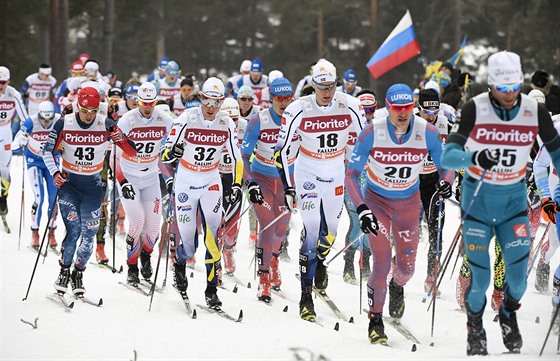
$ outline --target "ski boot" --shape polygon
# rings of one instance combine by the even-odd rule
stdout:
[[[259,280],[258,293],[257,295],[258,299],[268,304],[271,300],[271,288],[270,275],[269,271],[265,271],[259,270],[258,272],[259,276]]]
[[[174,271],[174,277],[175,287],[181,292],[182,292],[186,291],[188,284],[188,280],[186,274],[186,264],[182,263],[175,262]]]
[[[140,254],[140,258],[141,268],[140,270],[143,278],[147,280],[151,278],[153,272],[151,264],[151,254],[146,251],[142,248]]]
[[[523,344],[522,337],[519,331],[516,316],[516,310],[518,309],[518,305],[511,311],[507,310],[504,303],[499,310],[499,321],[501,329],[504,344],[510,353],[519,353],[521,348]]]
[[[70,278],[72,290],[74,295],[78,296],[82,296],[85,292],[85,289],[83,283],[83,270],[80,270],[76,268],[75,267],[71,274],[71,280]]]
[[[104,247],[105,243],[97,243],[96,250],[96,258],[98,263],[101,264],[108,264],[109,260],[106,255],[104,251]]]
[[[467,311],[467,328],[468,332],[467,343],[467,356],[480,355],[488,355],[487,348],[487,344],[486,333],[482,323],[482,312],[477,314],[473,314],[469,311]]]
[[[55,250],[58,245],[55,235],[55,229],[57,228],[49,227],[48,237],[49,241],[49,247]]]
[[[375,344],[387,344],[388,338],[384,331],[384,325],[382,315],[381,313],[370,313],[369,317],[368,336],[370,343]]]
[[[39,250],[40,243],[39,242],[39,238],[40,238],[39,234],[38,229],[33,229],[32,227],[32,242],[31,247],[36,250]]]
[[[545,263],[543,259],[540,259],[537,267],[535,281],[535,289],[540,293],[546,293],[548,289],[548,286],[550,274],[550,264]]]
[[[404,286],[400,286],[396,285],[394,279],[391,279],[389,286],[389,312],[391,317],[396,318],[402,318],[405,310],[404,293]]]
[[[217,294],[217,290],[215,285],[207,284],[207,287],[205,291],[205,296],[206,304],[211,308],[219,308],[223,305],[222,304],[221,300],[218,298]]]
[[[358,283],[355,276],[353,257],[353,253],[351,257],[349,253],[344,254],[345,263],[343,273],[343,282],[348,283],[353,285],[357,285]]]
[[[225,272],[229,274],[233,274],[235,272],[236,268],[235,257],[234,259],[235,246],[229,246],[225,243],[222,252],[222,254],[224,262],[224,266]]]
[[[315,270],[314,279],[314,283],[317,290],[326,290],[326,289],[328,285],[328,276],[327,269],[323,262],[324,260],[317,258],[317,265]]]
[[[279,256],[273,254],[270,261],[270,282],[272,289],[279,291],[282,283],[282,279],[281,274],[279,270]]]
[[[304,320],[314,322],[316,319],[316,313],[315,313],[313,301],[311,293],[312,292],[311,287],[306,287],[306,290],[302,294],[299,305],[300,317]]]
[[[55,288],[59,294],[63,294],[67,291],[69,280],[70,282],[70,272],[69,268],[63,267],[61,267],[59,275],[54,285]]]
[[[129,264],[128,266],[127,283],[132,285],[136,287],[140,281],[139,276],[139,272],[138,265],[136,264]]]

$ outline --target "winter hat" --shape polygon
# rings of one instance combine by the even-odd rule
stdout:
[[[118,96],[120,99],[122,96],[122,91],[121,89],[117,87],[114,87],[110,89],[108,93],[108,97]]]
[[[157,91],[153,83],[149,82],[144,82],[138,89],[137,93],[138,95],[138,99],[145,102],[153,102],[157,100]]]
[[[262,63],[260,59],[254,59],[251,64],[250,71],[253,72],[257,72],[262,73],[263,71],[263,67]]]
[[[532,89],[528,94],[528,97],[533,99],[537,100],[538,103],[543,103],[543,105],[546,101],[546,98],[544,94],[541,90],[536,89]]]
[[[84,67],[83,63],[79,61],[75,61],[71,66],[71,72],[74,73],[79,73],[84,71]]]
[[[268,83],[269,85],[276,79],[284,77],[283,73],[279,70],[272,70],[268,75]]]
[[[39,70],[38,72],[42,74],[49,75],[51,75],[52,71],[51,65],[45,64],[44,63],[40,65]]]
[[[234,99],[230,97],[229,97],[224,100],[224,101],[220,109],[220,110],[225,111],[226,111],[231,118],[237,118],[240,116],[239,103]]]
[[[432,89],[425,89],[419,92],[418,105],[422,108],[439,108],[440,106],[440,100],[438,95],[436,91]]]
[[[441,65],[440,70],[443,66],[444,67],[448,69],[449,69],[452,73],[454,69],[452,64],[449,62],[445,62]]]
[[[363,93],[357,97],[363,107],[372,107],[377,106],[377,101],[375,95],[370,93]]]
[[[270,88],[270,96],[289,96],[293,95],[293,90],[292,86],[290,82],[287,78],[283,77],[276,79],[271,83]]]
[[[215,99],[224,99],[224,94],[225,88],[223,82],[219,79],[215,77],[211,77],[206,80],[202,86],[201,90],[201,94],[208,98]]]
[[[313,82],[317,84],[321,83],[332,82],[337,82],[337,74],[335,66],[327,60],[323,59],[313,66],[312,77]]]
[[[542,70],[537,70],[532,76],[531,80],[532,84],[536,86],[536,87],[543,88],[547,85],[549,78],[549,74],[546,72]]]
[[[98,91],[94,88],[88,86],[81,89],[78,95],[78,103],[79,107],[86,108],[94,109],[99,107],[100,101],[100,96]]]
[[[78,56],[79,62],[80,60],[83,64],[84,63],[91,58],[90,57],[87,53],[83,53]]]
[[[248,72],[251,71],[251,67],[252,63],[251,60],[245,60],[241,63],[240,68],[240,73]]]
[[[441,99],[441,95],[439,86],[437,82],[433,81],[428,81],[424,86],[425,89],[433,89],[438,95]]]
[[[92,87],[93,88],[99,92],[100,91],[99,84],[96,80],[84,79],[86,80],[81,81],[79,87],[83,89],[84,88],[88,87]]]
[[[9,81],[10,79],[10,72],[8,68],[4,66],[0,66],[0,81]]]
[[[488,59],[488,85],[509,85],[518,84],[523,82],[523,76],[520,59],[519,55],[512,52],[504,51],[491,55]]]
[[[252,98],[254,97],[254,93],[251,87],[246,85],[244,85],[239,88],[237,97],[240,98]]]
[[[54,104],[52,102],[48,101],[44,101],[39,104],[38,110],[38,114],[42,120],[50,120],[54,118],[55,114]]]
[[[99,70],[99,64],[95,61],[89,61],[84,65],[84,69],[85,71],[96,72]]]
[[[137,84],[131,84],[129,85],[128,85],[125,91],[125,95],[128,97],[132,95],[137,95],[138,91],[138,87],[139,88]]]
[[[169,58],[167,57],[163,57],[160,61],[158,65],[158,68],[161,70],[165,70],[165,68],[167,65],[169,61]]]
[[[413,104],[414,100],[413,99],[413,94],[411,88],[404,84],[393,84],[388,90],[386,96],[385,102],[394,105],[404,105]]]
[[[165,67],[165,72],[170,75],[178,75],[180,70],[178,63],[172,60],[168,62]]]
[[[348,83],[353,83],[357,82],[357,78],[355,73],[353,69],[348,69],[344,74],[344,81]]]

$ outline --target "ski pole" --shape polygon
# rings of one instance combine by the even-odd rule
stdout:
[[[452,269],[450,275],[450,279],[451,279],[453,275],[455,270],[458,263],[458,260],[464,252],[464,241],[461,234],[461,242],[459,243],[459,247],[457,255]]]
[[[242,211],[239,216],[239,218],[235,223],[231,225],[225,230],[223,234],[227,234],[236,224],[236,223],[240,222],[242,217],[245,213],[249,211],[249,210],[252,205],[252,203],[250,203],[247,207],[247,208]]]
[[[154,280],[151,286],[150,293],[151,293],[150,297],[149,310],[150,313],[156,286],[158,276],[163,248],[164,244],[168,250],[169,244],[169,240],[168,238],[170,229],[170,225],[172,221],[172,212],[173,206],[170,198],[167,210],[166,223],[165,221],[164,229],[160,243],[158,259],[156,266],[156,272],[155,270]]]
[[[115,218],[117,206],[116,201],[116,145],[114,142],[112,147],[113,157],[113,178],[112,201],[112,215],[111,219],[113,232],[112,235],[112,241],[113,243],[112,248],[113,252],[112,263],[113,270],[115,270],[116,246],[116,218]]]
[[[558,304],[557,306],[556,304],[556,309],[554,313],[548,330],[542,347],[539,354],[539,357],[542,356],[544,349],[546,345],[547,341],[554,326],[554,321],[555,321],[557,317],[559,317],[560,304]]]
[[[19,230],[18,247],[18,251],[20,250],[21,236],[22,226],[24,222],[24,216],[23,212],[24,208],[24,204],[25,178],[25,156],[23,156],[22,159],[22,189],[21,200],[20,209]]]
[[[330,266],[328,265],[341,254],[353,246],[353,244],[357,242],[364,234],[362,232],[361,234],[357,236],[354,240],[348,243],[344,248],[339,251],[329,260],[324,261],[323,263],[326,267]]]
[[[54,206],[56,203],[59,194],[60,188],[58,188],[54,199],[53,206],[50,211],[49,218],[49,222],[47,222],[47,225],[44,233],[42,239],[38,252],[29,283],[25,297],[21,300],[23,301],[27,300],[27,298],[29,294],[33,279],[35,274],[39,259],[41,255],[42,249],[45,242],[46,236],[49,227],[50,220],[53,216],[55,207]],[[47,251],[45,248],[45,252]]]
[[[438,278],[439,265],[440,257],[440,247],[442,227],[443,211],[443,199],[440,195],[439,199],[438,210],[438,226],[436,244],[436,255],[434,271],[434,278],[434,282],[432,286],[432,295],[433,305],[432,309],[431,330],[431,336],[433,339],[435,320],[435,312],[437,293],[438,288],[437,286],[437,282],[435,282]]]

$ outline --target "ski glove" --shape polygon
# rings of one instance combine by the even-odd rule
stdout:
[[[121,188],[123,197],[126,199],[134,200],[135,194],[135,192],[131,184],[130,184],[126,179],[121,182]]]
[[[171,195],[173,190],[174,183],[174,179],[172,178],[168,178],[166,182],[166,188],[169,195]]]
[[[107,130],[110,132],[110,137],[114,143],[120,143],[124,141],[125,139],[124,135],[121,129],[120,128],[113,125],[110,125]]]
[[[486,170],[490,169],[494,166],[498,164],[500,156],[500,152],[499,149],[489,150],[488,148],[483,150],[474,152],[472,161],[473,160],[474,164]]]
[[[171,150],[173,157],[177,158],[178,159],[182,158],[184,151],[185,147],[185,143],[184,142],[180,142],[175,144],[174,144]]]
[[[444,198],[442,199],[447,199],[451,197],[452,193],[452,188],[450,183],[446,181],[442,180],[440,182],[436,184],[436,191],[440,197]]]
[[[363,204],[357,207],[357,211],[359,218],[360,223],[360,227],[365,234],[371,233],[377,236],[377,229],[379,229],[376,217],[373,214],[367,205]]]
[[[119,108],[118,103],[112,103],[108,108],[107,114],[108,118],[112,119],[115,123],[118,122],[119,118],[119,116],[118,112]]]
[[[284,199],[285,205],[290,212],[293,213],[296,207],[296,193],[294,188],[290,187],[289,187],[284,190]]]
[[[232,204],[232,205],[240,201],[241,199],[242,192],[241,191],[241,186],[237,183],[233,183],[232,187],[231,185],[230,204]]]
[[[56,171],[54,175],[53,176],[53,182],[56,187],[59,188],[63,185],[64,185],[67,179],[67,176],[66,172],[64,172]]]
[[[264,200],[260,187],[256,182],[250,182],[248,185],[249,198],[250,200],[253,204],[257,203],[261,206],[263,204]]]
[[[556,225],[556,214],[558,211],[558,207],[556,203],[549,197],[548,197],[541,200],[541,209],[542,215],[545,221],[550,222],[551,222]]]

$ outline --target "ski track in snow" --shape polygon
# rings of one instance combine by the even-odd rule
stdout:
[[[248,241],[248,225],[246,219],[242,224],[235,256],[237,264],[236,276],[245,282],[251,282],[252,288],[238,287],[237,293],[231,292],[234,285],[229,278],[224,277],[225,290],[217,290],[225,311],[236,316],[242,308],[244,315],[242,323],[232,322],[199,309],[197,319],[190,319],[180,297],[172,287],[172,273],[168,271],[166,291],[154,295],[152,309],[148,312],[149,298],[118,285],[126,280],[125,237],[117,236],[116,266],[125,265],[125,271],[118,275],[90,264],[83,276],[87,296],[92,300],[104,299],[100,308],[77,301],[70,312],[45,297],[54,291],[53,285],[59,270],[57,255],[49,252],[44,265],[42,256],[39,261],[28,299],[23,302],[37,255],[30,247],[30,211],[32,197],[29,185],[25,188],[25,223],[22,229],[21,250],[17,251],[22,157],[14,156],[11,167],[12,183],[8,200],[11,234],[0,233],[0,247],[2,278],[0,360],[135,360],[183,360],[206,359],[257,360],[268,359],[290,360],[453,359],[475,359],[466,357],[466,315],[456,311],[455,284],[460,263],[450,280],[451,265],[441,287],[442,297],[437,300],[434,336],[430,336],[432,311],[427,312],[427,303],[422,303],[426,266],[427,238],[419,244],[415,275],[405,287],[406,310],[402,322],[420,341],[415,352],[411,351],[413,344],[389,326],[385,327],[392,348],[369,344],[367,337],[368,317],[360,310],[367,307],[366,285],[364,281],[361,306],[359,287],[342,282],[343,256],[338,257],[330,266],[328,294],[347,317],[354,317],[354,325],[339,320],[321,300],[314,298],[318,320],[324,328],[299,319],[298,304],[284,299],[273,293],[271,305],[266,305],[256,299],[257,283],[253,275],[253,266],[249,267],[253,253]],[[524,345],[519,355],[505,354],[498,323],[492,322],[495,315],[488,302],[484,318],[490,358],[521,360],[537,359],[547,331],[551,315],[551,284],[547,295],[535,293],[533,269],[518,317]],[[301,223],[297,215],[292,225],[289,248],[290,262],[279,263],[283,278],[282,290],[292,300],[299,300],[300,286],[293,274],[298,272],[297,261]],[[196,270],[187,269],[187,276],[193,271],[193,278],[189,278],[188,294],[192,305],[204,304],[205,275],[203,271],[204,247],[198,247]],[[459,224],[458,207],[449,201],[443,235],[443,256]],[[331,256],[343,247],[349,220],[344,211]],[[558,336],[551,334],[541,360],[558,360],[556,349]],[[64,225],[59,217],[56,235],[60,245],[64,235]],[[112,239],[106,235],[106,251],[113,264]],[[165,272],[163,259],[157,282],[161,285]],[[47,215],[45,204],[40,232],[42,237]],[[558,251],[550,265],[553,271],[560,260]],[[37,329],[21,321],[33,322],[37,317]],[[157,250],[152,258],[154,272],[157,260]],[[359,258],[357,253],[354,260],[357,271]],[[542,226],[537,235],[537,241],[544,230]],[[388,295],[384,314],[388,315]],[[339,332],[333,329],[339,321]],[[94,253],[89,262],[96,262]],[[487,292],[488,300],[493,286]],[[427,236],[426,227],[422,235]]]

